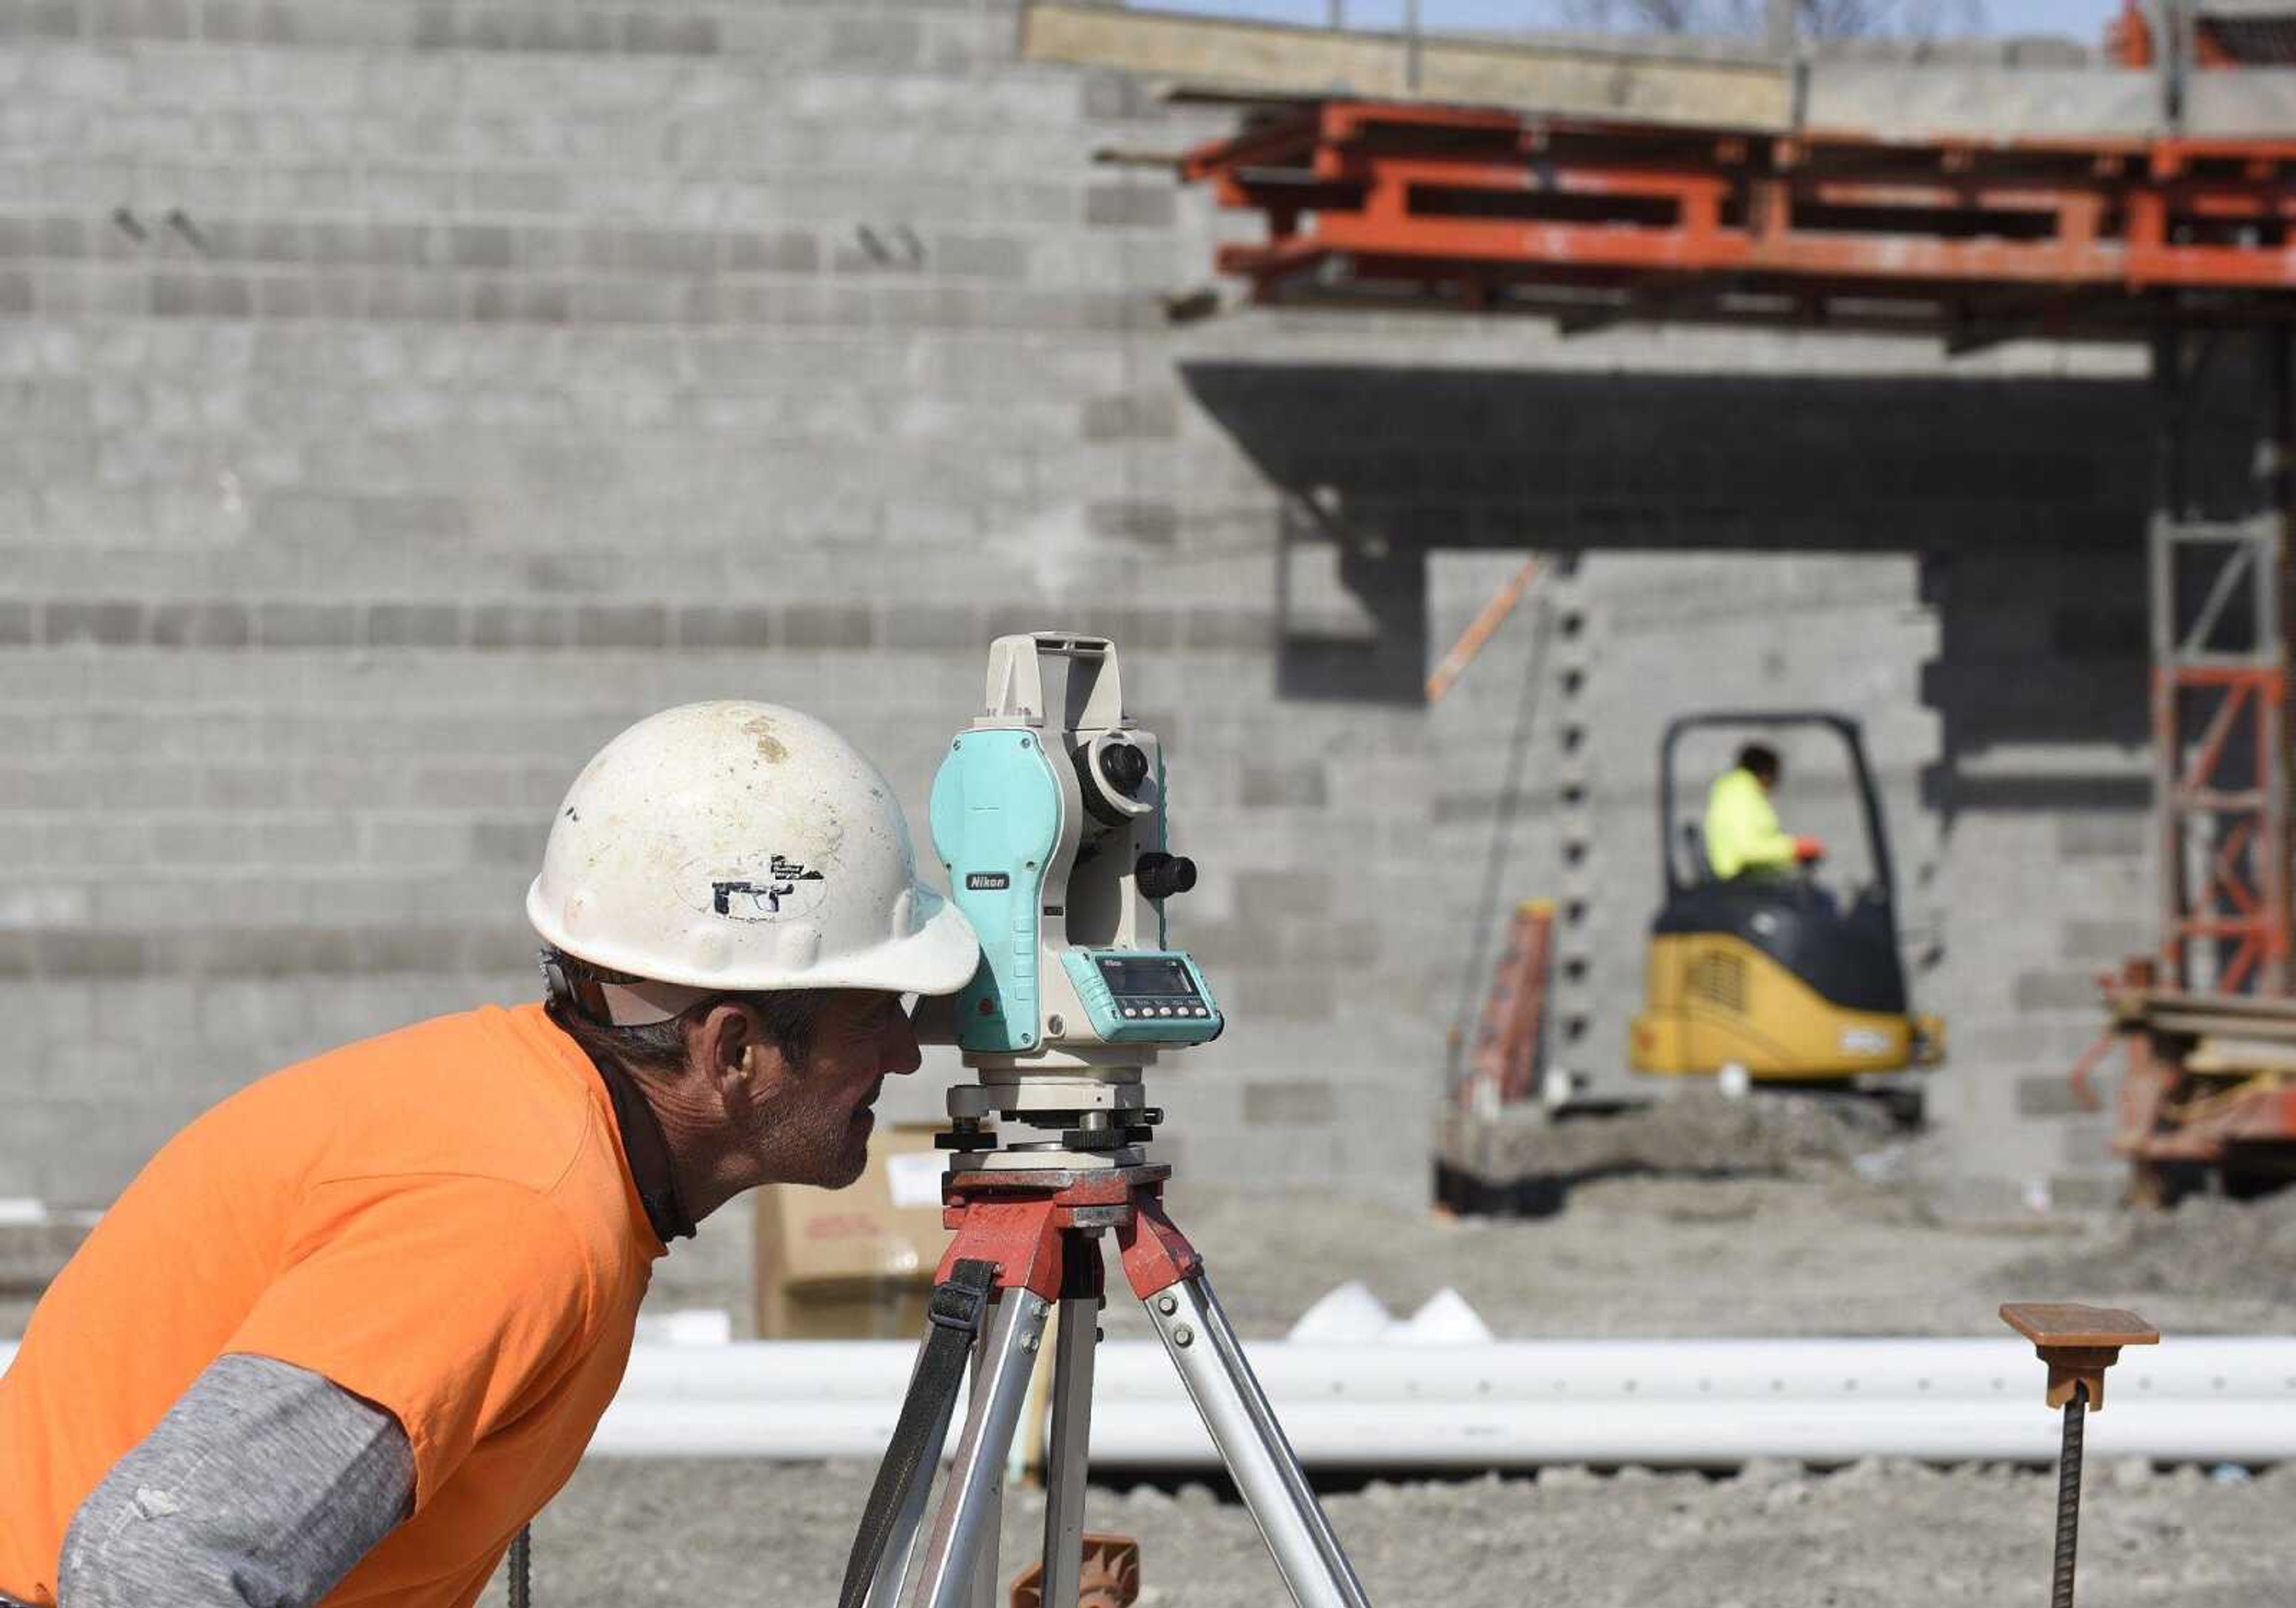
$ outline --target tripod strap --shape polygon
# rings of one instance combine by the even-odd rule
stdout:
[[[955,1263],[948,1279],[936,1286],[931,1301],[926,1335],[898,1422],[879,1470],[849,1561],[839,1601],[840,1608],[863,1608],[906,1495],[923,1460],[938,1457],[939,1447],[931,1443],[936,1427],[944,1429],[963,1381],[966,1359],[980,1328],[996,1273],[996,1262],[965,1259]]]

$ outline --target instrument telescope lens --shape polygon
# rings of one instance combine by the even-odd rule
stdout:
[[[1150,764],[1143,749],[1129,742],[1118,741],[1106,744],[1100,751],[1099,764],[1103,778],[1119,794],[1128,797],[1133,796],[1147,777]]]

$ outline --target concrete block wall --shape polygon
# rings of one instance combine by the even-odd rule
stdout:
[[[2030,719],[1956,747],[1956,722],[2057,663],[2035,606],[1966,600],[2079,592],[2086,543],[2133,540],[2144,476],[2128,446],[2143,390],[2121,356],[2009,348],[1954,366],[1920,345],[1628,330],[1567,341],[1539,327],[1320,314],[1166,324],[1159,298],[1202,282],[1226,221],[1158,175],[1095,166],[1095,145],[1177,146],[1223,126],[1113,77],[1017,65],[1003,1],[583,6],[59,0],[0,11],[0,992],[19,1041],[0,1081],[0,1192],[100,1205],[183,1120],[270,1066],[440,1009],[534,993],[519,901],[554,801],[585,757],[622,724],[674,701],[734,693],[798,704],[849,730],[920,811],[942,743],[971,714],[987,640],[1000,630],[1083,625],[1119,639],[1139,713],[1170,740],[1183,839],[1205,869],[1175,929],[1208,962],[1237,1025],[1160,1075],[1176,1156],[1206,1177],[1422,1193],[1424,1122],[1490,887],[1492,823],[1511,822],[1501,901],[1558,884],[1558,778],[1585,772],[1587,1055],[1616,1031],[1647,904],[1647,779],[1634,769],[1672,699],[1706,692],[1718,656],[1753,688],[1874,708],[1913,844],[1935,839],[1951,941],[2005,1037],[1966,1071],[1982,1122],[2053,1053],[2021,1024],[2082,1016],[2061,992],[2069,943],[2097,947],[2140,846],[2079,851],[2080,893],[2025,890],[2062,918],[2007,927],[1989,856],[2062,855],[2121,816],[2004,796],[1997,837],[1906,775],[2052,747]],[[1579,553],[1580,633],[1532,667],[1528,610],[1437,710],[1416,696],[1429,662],[1526,548]],[[1556,753],[1543,707],[1510,789],[1506,739],[1534,667],[1599,715],[1578,758]],[[2005,1173],[2062,1147],[2063,1118],[2027,1114],[1971,1152]],[[1934,680],[1963,617],[1994,657],[1983,684]],[[1926,578],[1942,550],[1969,558],[1937,623]],[[1792,552],[1692,561],[1659,551]]]
[[[1398,766],[1422,724],[1409,711],[1279,706],[1271,684],[1279,498],[1215,428],[1185,413],[1155,300],[1202,261],[1168,182],[1094,167],[1094,143],[1177,135],[1130,85],[1013,64],[1010,6],[766,4],[619,11],[311,4],[267,7],[70,4],[0,12],[0,527],[7,545],[0,633],[6,682],[4,994],[25,1038],[5,1076],[0,1192],[99,1204],[189,1115],[266,1069],[358,1034],[535,986],[518,904],[556,798],[586,755],[627,722],[676,700],[737,693],[796,703],[848,729],[896,780],[915,820],[946,738],[972,714],[991,635],[1047,624],[1106,629],[1123,644],[1137,711],[1170,739],[1184,830],[1206,877],[1179,918],[1239,1021],[1227,1041],[1171,1073],[1175,1153],[1208,1170],[1417,1192],[1427,1162],[1393,1135],[1420,1123],[1438,1070],[1420,1044],[1415,1005],[1356,986],[1388,956],[1375,863],[1410,839],[1420,801]]]

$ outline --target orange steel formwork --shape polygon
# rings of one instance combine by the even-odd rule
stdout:
[[[2285,637],[2282,519],[2268,513],[2231,523],[2179,520],[2156,514],[2151,533],[2152,702],[2162,913],[2159,975],[2176,986],[2226,995],[2286,992],[2290,955]],[[2285,412],[2285,374],[2274,376],[2275,411]]]
[[[2185,50],[2192,67],[2204,70],[2233,69],[2254,66],[2286,66],[2296,61],[2296,20],[2287,9],[2254,8],[2211,13],[2196,6],[2186,13],[2184,24],[2189,32]],[[2107,55],[2125,68],[2146,68],[2159,65],[2164,53],[2154,23],[2136,0],[2128,0],[2106,32]]]
[[[1432,298],[1471,310],[1513,308],[1588,322],[1677,317],[1965,331],[1973,336],[2141,334],[2166,324],[2244,327],[2296,314],[2296,141],[2144,138],[1896,141],[1851,134],[1779,135],[1553,118],[1503,110],[1337,99],[1275,105],[1240,133],[1185,154],[1183,177],[1209,184],[1221,206],[1265,215],[1266,241],[1222,247],[1218,265],[1249,280],[1257,300]]]
[[[2296,1178],[2296,1002],[2284,998],[2202,995],[2159,987],[2153,962],[2139,959],[2102,980],[2113,1024],[2074,1072],[2074,1090],[2087,1107],[2103,1108],[2090,1077],[2116,1042],[2125,1054],[2116,1094],[2113,1150],[2130,1162],[2133,1196],[2144,1204],[2169,1204],[2211,1173],[2222,1187],[2253,1188]]]
[[[2218,825],[2214,838],[2183,873],[2190,890],[2171,902],[2161,953],[2169,976],[2193,978],[2196,949],[2211,951],[2213,993],[2284,992],[2290,937],[2286,902],[2284,847],[2276,841],[2275,824],[2285,820],[2285,802],[2265,779],[2278,773],[2284,737],[2284,670],[2272,669],[2154,667],[2158,749],[2174,765],[2162,806],[2165,856],[2186,857],[2184,825],[2191,815],[2206,812]],[[2213,704],[2205,730],[2191,739],[2177,722],[2180,694],[2209,694]],[[2234,750],[2231,737],[2239,729],[2242,786],[2212,786]]]

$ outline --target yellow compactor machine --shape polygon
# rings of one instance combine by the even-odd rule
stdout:
[[[1942,1057],[1942,1024],[1912,1011],[1898,936],[1888,834],[1857,723],[1845,716],[1823,711],[1708,712],[1677,718],[1660,740],[1659,789],[1664,902],[1653,923],[1647,953],[1645,1008],[1633,1021],[1629,1049],[1635,1070],[1654,1074],[1734,1075],[1759,1082],[1871,1083],[1917,1110],[1918,1089],[1889,1075],[1933,1065]],[[1861,805],[1873,880],[1836,902],[1808,871],[1713,877],[1696,827],[1676,828],[1676,755],[1685,733],[1718,728],[1769,731],[1797,727],[1829,730],[1845,747]]]

